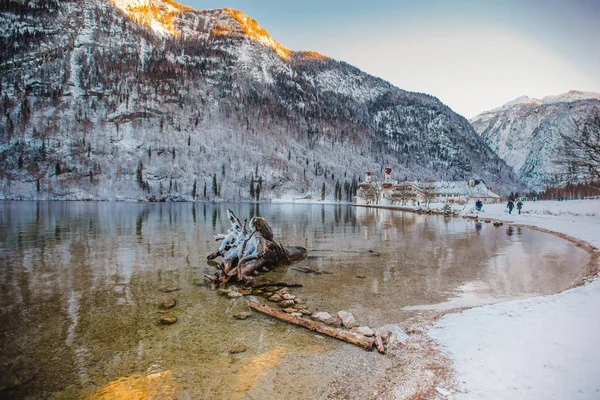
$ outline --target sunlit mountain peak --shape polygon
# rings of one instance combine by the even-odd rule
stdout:
[[[198,11],[170,0],[109,0],[134,21],[150,28],[157,33],[164,36],[179,37],[184,36],[201,37],[203,33],[209,33],[216,36],[221,36],[247,38],[274,50],[282,59],[288,59],[294,54],[296,59],[307,60],[326,59],[327,57],[315,52],[294,52],[286,48],[274,39],[257,21],[240,11],[228,8],[209,11]],[[196,13],[190,18],[186,18],[181,14],[185,12]],[[198,20],[204,20],[203,24],[198,24]],[[190,26],[189,21],[194,21]]]
[[[120,9],[133,20],[140,24],[147,26],[161,35],[178,37],[182,34],[175,28],[175,20],[183,11],[194,11],[193,8],[182,5],[171,0],[110,0],[114,5]]]
[[[259,25],[257,21],[240,11],[228,8],[223,9],[228,13],[239,23],[240,27],[245,35],[258,42],[261,43],[267,47],[274,49],[281,58],[289,58],[291,51],[283,46],[278,42],[263,28]],[[215,33],[223,35],[230,35],[234,34],[230,28],[222,25],[217,25],[215,29]]]

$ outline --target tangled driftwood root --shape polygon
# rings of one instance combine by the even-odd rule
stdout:
[[[258,217],[252,218],[248,224],[242,224],[239,218],[230,210],[226,210],[231,226],[226,235],[220,234],[214,239],[221,242],[219,249],[208,256],[208,260],[213,260],[219,257],[223,257],[223,261],[218,265],[218,271],[214,277],[205,276],[206,281],[217,285],[226,283],[230,281],[246,282],[251,280],[251,276],[259,272],[264,268],[300,260],[306,257],[307,249],[300,247],[284,247],[274,240],[272,229],[264,218]]]

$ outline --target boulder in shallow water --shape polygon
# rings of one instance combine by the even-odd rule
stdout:
[[[376,329],[380,334],[387,342],[387,346],[391,347],[404,346],[410,338],[401,328],[395,325],[386,325]]]
[[[358,325],[353,315],[350,313],[346,311],[342,311],[338,312],[338,317],[342,322],[343,326],[349,329],[352,328],[357,327]]]
[[[332,318],[332,314],[331,316],[329,313],[321,311],[322,312],[318,312],[312,316],[312,318],[319,321],[324,322]]]
[[[362,327],[357,327],[352,329],[351,331],[362,335],[367,337],[371,337],[375,335],[375,331],[369,327],[363,326],[365,327],[360,326]]]

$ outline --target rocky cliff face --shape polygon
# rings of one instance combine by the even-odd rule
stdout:
[[[576,123],[584,120],[600,110],[600,94],[587,92],[571,91],[562,95],[545,97],[540,100],[524,96],[496,109],[482,113],[471,120],[471,124],[486,142],[519,176],[531,190],[543,191],[550,182],[565,171],[557,162],[558,151],[563,144],[563,135],[577,135]]]
[[[521,184],[464,119],[429,95],[407,92],[344,63],[316,53],[290,51],[273,39],[257,22],[241,12],[229,9],[197,11],[168,0],[29,0],[0,0],[0,80],[1,84],[0,153],[0,198],[33,198],[131,200],[157,199],[176,200],[209,199],[248,200],[250,183],[262,179],[262,199],[312,194],[319,198],[323,182],[330,197],[338,180],[347,193],[366,169],[381,174],[384,167],[391,166],[397,179],[430,177],[452,180],[478,176],[509,191]]]

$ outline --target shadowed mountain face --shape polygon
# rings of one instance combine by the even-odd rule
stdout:
[[[546,186],[567,173],[564,166],[559,163],[561,149],[565,142],[564,138],[581,135],[577,128],[587,120],[600,113],[600,94],[587,92],[571,91],[567,93],[555,96],[547,96],[540,100],[524,96],[495,109],[482,113],[471,120],[473,127],[497,154],[518,174],[520,179],[531,189],[537,191],[544,191]],[[578,177],[570,177],[571,181],[576,181]]]
[[[167,0],[96,0],[82,1],[36,0],[23,4],[16,0],[1,0],[0,27],[1,71],[0,168],[1,198],[117,199],[130,200],[145,199],[192,200],[192,194],[201,199],[248,200],[250,183],[261,178],[261,199],[311,194],[320,196],[323,183],[330,198],[337,182],[348,189],[368,170],[381,175],[384,167],[393,167],[395,179],[433,178],[451,180],[479,177],[506,190],[520,188],[520,182],[464,120],[432,96],[404,91],[349,65],[312,52],[291,52],[272,38],[256,21],[239,11],[227,9],[200,12]]]

